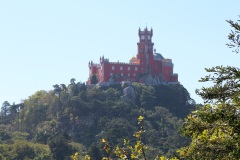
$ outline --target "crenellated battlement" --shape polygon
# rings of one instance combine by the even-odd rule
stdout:
[[[110,64],[115,64],[128,65],[139,66],[139,64],[130,63],[118,62],[106,62]]]

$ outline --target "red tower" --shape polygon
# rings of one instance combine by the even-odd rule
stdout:
[[[138,36],[139,34],[139,42],[137,43],[138,47],[138,51],[137,58],[140,59],[140,63],[141,69],[144,73],[151,73],[151,69],[153,64],[153,47],[154,43],[152,43],[152,39],[153,33],[152,28],[149,32],[147,28],[145,28],[142,32],[139,27]]]

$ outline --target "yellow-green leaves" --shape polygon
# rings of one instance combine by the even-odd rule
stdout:
[[[124,145],[126,145],[128,141],[125,139],[124,140]]]
[[[71,156],[72,160],[78,160],[78,157],[79,153],[77,151],[75,154]]]
[[[139,116],[138,120],[138,124],[139,124],[143,121],[144,117],[143,116]]]
[[[84,159],[85,160],[91,160],[90,156],[88,155],[86,155]]]
[[[179,159],[175,157],[170,159],[169,159],[164,156],[159,156],[161,157],[157,156],[156,157],[154,160],[179,160]]]
[[[107,141],[104,139],[102,139],[102,143],[105,143]]]
[[[189,146],[181,148],[178,152],[182,158],[193,159],[212,159],[213,156],[215,160],[216,159],[240,159],[240,147],[239,143],[240,141],[240,137],[235,135],[239,135],[240,117],[234,113],[236,107],[226,103],[224,104],[220,104],[211,106],[209,105],[204,106],[196,112],[194,112],[185,119],[185,123],[183,127],[183,133],[187,136],[191,137],[192,141]]]
[[[146,156],[147,146],[143,143],[142,139],[145,132],[144,128],[143,127],[143,122],[144,118],[143,116],[139,116],[138,120],[138,124],[140,129],[133,134],[134,137],[136,137],[136,141],[133,143],[130,142],[126,139],[123,140],[123,144],[120,148],[120,146],[116,146],[115,148],[110,146],[110,144],[107,140],[107,139],[102,138],[101,141],[104,145],[104,148],[103,148],[109,155],[109,157],[104,157],[103,156],[102,160],[108,160],[112,159],[110,157],[112,155],[116,156],[119,160],[149,160]],[[157,160],[168,160],[165,156],[158,156],[154,159]],[[86,155],[84,160],[90,160],[90,156]],[[176,157],[169,160],[172,160],[178,160]],[[77,159],[71,159],[74,160],[79,160]],[[74,154],[77,155],[77,154],[78,153]],[[128,158],[129,156],[130,158],[130,159]],[[73,155],[72,158],[74,157]]]

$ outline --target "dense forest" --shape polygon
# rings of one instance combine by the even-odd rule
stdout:
[[[102,138],[107,139],[111,145],[121,145],[123,139],[127,139],[132,144],[135,140],[133,135],[138,129],[137,120],[140,115],[145,117],[143,126],[146,130],[143,140],[148,148],[147,155],[152,160],[154,155],[163,155],[172,156],[176,154],[175,150],[190,143],[189,139],[181,137],[178,129],[183,123],[183,118],[187,116],[190,112],[195,109],[196,105],[186,89],[181,84],[163,85],[152,86],[136,83],[130,84],[117,84],[109,86],[87,85],[80,82],[76,83],[75,79],[71,79],[69,85],[61,84],[54,84],[52,91],[38,91],[19,104],[9,104],[6,100],[2,105],[1,111],[0,138],[0,159],[55,159],[59,160],[64,159],[69,159],[75,152],[79,152],[83,156],[87,154],[91,155],[92,159],[100,160],[105,154],[101,141]]]

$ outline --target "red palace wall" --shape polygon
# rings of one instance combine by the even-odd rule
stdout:
[[[162,74],[165,81],[167,82],[171,82],[171,76],[173,72],[173,68],[170,66],[163,66],[163,70]]]
[[[160,61],[154,60],[154,64],[152,66],[152,72],[153,76],[155,76],[161,73],[162,73],[162,62]]]
[[[117,63],[110,63],[106,62],[102,64],[102,65],[104,69],[103,70],[104,74],[104,78],[103,82],[108,82],[110,78],[114,76],[116,81],[129,80],[135,80],[138,76],[140,68],[140,66],[135,64]]]

